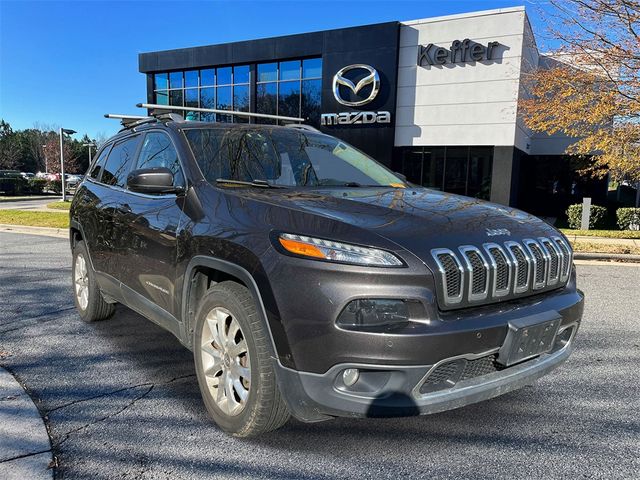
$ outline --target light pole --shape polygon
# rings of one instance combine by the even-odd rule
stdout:
[[[48,172],[47,167],[47,160],[46,149],[47,145],[42,145],[44,160],[45,158],[45,174],[49,173]]]
[[[60,151],[61,173],[62,200],[62,201],[66,201],[66,186],[64,170],[63,144],[63,134],[67,134],[71,135],[77,133],[75,130],[67,129],[60,127],[59,133],[60,137]]]
[[[89,165],[91,165],[92,159],[92,147],[96,147],[96,144],[94,143],[86,143],[82,145],[89,148]]]

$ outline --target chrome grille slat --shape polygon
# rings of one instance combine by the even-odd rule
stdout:
[[[529,288],[530,282],[530,269],[531,261],[524,247],[518,243],[513,241],[509,241],[504,243],[508,251],[511,255],[514,266],[514,285],[513,292],[517,294],[526,292]]]
[[[547,251],[550,257],[549,264],[547,281],[547,285],[551,286],[557,284],[559,280],[560,275],[561,253],[559,249],[556,244],[546,237],[542,237],[538,239],[540,243]]]
[[[488,255],[491,267],[491,293],[493,297],[500,297],[508,295],[510,292],[512,273],[512,267],[510,259],[506,254],[503,248],[499,245],[495,243],[485,243],[483,246]]]
[[[431,253],[437,264],[440,272],[445,303],[449,305],[458,304],[463,300],[464,286],[464,270],[459,260],[453,251],[449,249],[433,249]]]
[[[561,237],[553,237],[552,239],[558,247],[562,254],[563,255],[559,281],[564,284],[568,279],[571,270],[572,262],[572,254],[571,250],[566,243]]]
[[[530,239],[526,239],[522,241],[528,250],[531,256],[533,265],[532,274],[532,282],[534,290],[540,289],[546,287],[547,269],[547,260],[544,251],[537,241]]]
[[[450,307],[460,304],[489,302],[500,298],[531,294],[542,289],[566,284],[570,275],[572,266],[572,249],[562,237],[554,236],[550,238],[544,237],[524,239],[520,242],[510,240],[503,243],[485,243],[480,247],[465,245],[458,247],[457,252],[447,248],[433,249],[431,254],[436,263],[439,289],[439,296],[446,306]]]
[[[465,297],[470,301],[477,301],[485,299],[488,295],[489,277],[489,265],[480,251],[477,247],[469,245],[458,247],[464,263],[467,278],[468,290]]]

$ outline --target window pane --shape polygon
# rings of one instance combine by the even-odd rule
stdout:
[[[280,82],[279,87],[279,91],[278,114],[283,116],[300,117],[300,85],[299,81],[290,81],[288,82]]]
[[[197,70],[193,70],[191,71],[186,71],[185,74],[185,87],[189,88],[190,87],[198,87],[198,72]]]
[[[404,151],[402,167],[402,172],[406,177],[409,182],[414,183],[418,185],[422,185],[422,173],[423,165],[422,161],[423,157],[421,148]]]
[[[226,110],[232,110],[232,86],[227,86],[225,87],[217,87],[217,104],[216,108]],[[217,115],[217,121],[226,122],[231,122],[233,118],[229,115]]]
[[[140,140],[140,136],[135,136],[114,145],[109,155],[101,178],[101,182],[106,184],[124,188],[126,184],[126,178],[133,162],[133,158],[136,152]]]
[[[256,106],[256,113],[260,113],[276,115],[277,113],[277,83],[263,83],[257,85]],[[257,123],[275,123],[275,120],[267,119],[257,119]]]
[[[170,105],[181,106],[183,106],[183,90],[170,90]]]
[[[447,147],[446,151],[445,174],[445,180],[444,190],[447,192],[466,195],[468,147]]]
[[[277,81],[277,63],[267,63],[265,64],[257,64],[257,82]]]
[[[184,184],[183,175],[176,151],[170,139],[166,134],[159,132],[151,132],[146,135],[138,160],[136,167],[137,169],[148,168],[167,168],[174,174],[174,185],[178,186]]]
[[[171,89],[178,88],[182,88],[183,86],[183,72],[173,72],[169,74],[170,80],[170,87]]]
[[[157,104],[164,105],[168,105],[168,91],[166,90],[162,90],[164,91],[159,91],[155,92],[156,99],[155,102]]]
[[[322,74],[322,59],[318,58],[316,59],[311,59],[303,60],[302,68],[303,70],[303,78],[320,78]]]
[[[214,109],[216,108],[215,101],[215,88],[201,88],[200,91],[200,104],[202,108],[209,108]],[[201,113],[201,121],[215,121],[215,113]]]
[[[185,92],[185,106],[190,107],[198,107],[198,89],[194,88],[190,88],[192,89],[186,89]]]
[[[168,74],[166,73],[162,73],[160,74],[155,74],[154,77],[154,89],[159,90],[169,89],[168,88]]]
[[[111,145],[106,145],[103,149],[97,159],[95,159],[89,175],[94,179],[98,179],[103,167],[108,154],[111,148]]]
[[[302,97],[301,101],[302,105],[302,117],[308,120],[310,124],[319,126],[321,110],[321,79],[316,80],[304,80],[302,83]]]
[[[466,195],[487,200],[490,196],[491,185],[492,159],[493,147],[471,147],[469,158],[469,181]]]
[[[424,161],[422,177],[422,185],[428,188],[432,188],[442,190],[444,162],[444,147],[431,147],[425,148],[424,157]]]
[[[218,68],[217,71],[217,84],[220,85],[227,85],[231,84],[231,74],[232,70],[231,67],[227,67],[223,68]]]
[[[243,83],[249,83],[249,65],[239,66],[234,67],[233,72],[233,80],[234,84]]]
[[[215,85],[215,70],[213,69],[207,69],[205,70],[201,70],[200,72],[200,76],[201,86],[211,86]]]
[[[300,78],[300,60],[296,60],[294,61],[280,62],[280,80],[292,80]]]
[[[234,94],[233,105],[233,109],[237,111],[249,111],[249,105],[250,101],[249,96],[249,86],[245,85],[237,86],[237,85],[233,87]],[[247,117],[234,116],[234,121],[238,123],[245,123],[249,121],[249,118]]]

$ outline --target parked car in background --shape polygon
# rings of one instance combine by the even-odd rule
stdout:
[[[35,178],[35,174],[30,172],[20,172],[21,176],[26,179]]]

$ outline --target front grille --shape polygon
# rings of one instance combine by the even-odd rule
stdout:
[[[434,249],[431,253],[438,266],[438,294],[445,307],[469,303],[488,302],[504,297],[529,295],[540,289],[566,284],[569,276],[572,262],[572,252],[565,240],[559,237],[548,238],[543,237],[536,239],[525,239],[521,242],[508,241],[503,244],[487,243],[480,248],[470,245],[464,245],[458,248],[458,252],[448,249]]]

